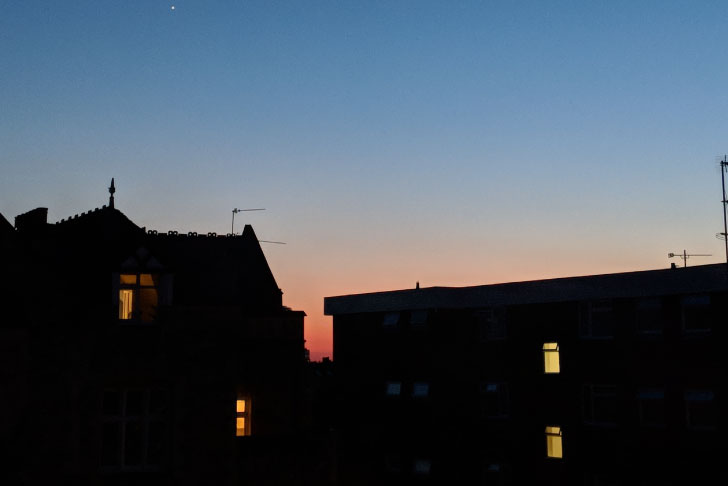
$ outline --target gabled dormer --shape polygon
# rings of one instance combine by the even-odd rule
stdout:
[[[172,296],[172,277],[156,257],[145,247],[139,247],[134,253],[121,262],[117,271],[112,276],[113,300],[114,307],[117,311],[117,319],[122,323],[151,323],[157,321],[160,307],[171,304]]]

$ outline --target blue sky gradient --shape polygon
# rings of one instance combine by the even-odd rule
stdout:
[[[329,352],[330,322],[321,315],[324,295],[425,285],[462,285],[669,266],[668,250],[715,254],[701,263],[723,260],[723,246],[713,235],[722,230],[718,157],[728,150],[728,52],[725,34],[728,6],[725,2],[288,1],[0,1],[0,210],[8,219],[37,206],[48,206],[51,222],[106,203],[109,178],[117,178],[117,206],[140,225],[161,230],[228,232],[232,207],[267,207],[267,212],[245,214],[239,223],[252,222],[260,238],[285,241],[288,245],[264,247],[288,305],[307,311],[307,339],[316,357]]]

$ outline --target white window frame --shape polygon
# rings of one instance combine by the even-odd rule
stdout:
[[[169,426],[169,422],[166,411],[153,411],[151,405],[151,393],[158,393],[164,395],[164,399],[167,399],[167,392],[163,389],[137,388],[107,388],[102,395],[102,409],[101,418],[102,426],[106,424],[119,424],[119,442],[112,445],[118,447],[115,464],[101,464],[101,472],[127,472],[158,471],[162,470],[164,459],[158,464],[149,463],[151,423],[165,423],[165,430]],[[127,428],[133,424],[138,424],[141,429],[140,464],[126,465],[126,450]],[[106,393],[114,393],[119,395],[119,414],[106,414],[103,407]],[[132,415],[127,411],[128,395],[133,392],[141,393],[141,412],[137,415]],[[168,448],[167,433],[163,432],[162,440]],[[103,437],[101,447],[104,448]]]

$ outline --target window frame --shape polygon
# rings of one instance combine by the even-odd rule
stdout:
[[[160,299],[162,274],[159,272],[154,273],[137,269],[133,271],[123,271],[119,273],[117,294],[118,304],[117,320],[121,323],[126,324],[142,324],[147,325],[157,322]],[[149,319],[145,319],[145,314],[142,308],[142,302],[141,295],[143,290],[154,289],[156,296],[156,301],[151,307],[151,315]],[[126,318],[122,317],[122,294],[131,292],[131,308],[130,317]],[[130,276],[135,276],[135,283],[123,283],[123,278]],[[153,285],[142,284],[142,276],[148,276]]]
[[[250,395],[241,394],[239,393],[236,399],[235,422],[235,434],[236,438],[241,437],[247,437],[252,435],[252,400]],[[243,428],[239,428],[239,419],[244,419]],[[243,405],[243,411],[240,410],[241,401]]]
[[[579,338],[586,340],[611,340],[615,339],[617,325],[616,321],[614,301],[611,300],[588,301],[582,307],[583,310],[579,324]],[[611,334],[595,334],[594,321],[594,315],[602,312],[606,314],[610,314],[611,321]]]
[[[546,457],[549,459],[563,459],[564,455],[563,438],[563,430],[559,425],[545,426],[546,448]],[[559,447],[555,447],[557,443]]]
[[[711,334],[714,322],[712,318],[713,308],[712,310],[713,300],[711,294],[689,294],[680,296],[681,326],[681,330],[684,336],[705,336]],[[708,327],[704,328],[695,328],[688,329],[686,326],[688,320],[686,316],[686,311],[695,308],[699,308],[703,307],[708,314]],[[687,300],[707,299],[707,305],[686,305]]]
[[[544,371],[544,375],[557,375],[561,373],[560,358],[560,346],[558,341],[551,341],[547,342],[544,342],[542,347]],[[556,370],[550,369],[554,367],[554,362]],[[554,344],[554,348],[550,346]]]
[[[637,401],[639,418],[639,422],[641,426],[649,428],[656,428],[661,429],[666,428],[667,416],[667,411],[666,394],[664,388],[640,388],[637,393]],[[664,415],[662,422],[646,421],[644,411],[644,404],[650,401],[656,402],[661,401]]]
[[[105,472],[154,472],[163,470],[166,460],[166,449],[170,446],[168,438],[169,412],[169,402],[168,391],[163,388],[149,388],[131,387],[115,388],[107,387],[102,390],[101,397],[101,419],[102,431],[100,439],[99,455],[100,471]],[[127,465],[127,431],[130,425],[137,424],[140,428],[140,459],[139,464]],[[110,424],[118,424],[118,438],[112,446],[116,447],[116,458],[113,464],[104,464],[103,451],[107,445],[104,440],[103,428]],[[161,440],[161,458],[158,463],[150,463],[150,446],[153,423],[159,423],[163,424]],[[132,413],[127,409],[129,393],[141,393],[141,408],[139,413]],[[105,409],[107,393],[117,394],[118,413],[107,413]],[[153,407],[153,394],[163,398],[162,406],[156,411]]]
[[[714,391],[709,389],[689,389],[684,391],[683,396],[685,411],[685,421],[687,430],[700,431],[707,431],[716,430],[717,428],[718,411]],[[691,403],[709,403],[708,406],[712,407],[713,421],[712,425],[696,425],[691,423],[690,417]]]
[[[619,412],[618,411],[618,404],[617,385],[596,384],[588,383],[583,385],[582,389],[583,391],[582,395],[583,403],[582,411],[584,423],[590,425],[606,427],[616,427]],[[595,402],[600,398],[606,397],[614,400],[614,416],[612,420],[603,420],[595,417]]]

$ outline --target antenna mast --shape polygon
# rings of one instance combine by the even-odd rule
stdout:
[[[234,208],[232,211],[232,215],[231,234],[235,236],[234,227],[234,220],[235,214],[240,212],[255,211],[260,211],[265,210],[265,208],[261,208],[243,209]]]
[[[721,169],[722,191],[723,216],[724,222],[724,231],[725,232],[721,233],[725,241],[726,261],[727,266],[728,264],[728,225],[726,213],[728,202],[726,198],[725,179],[725,174],[728,169],[728,156],[724,156],[723,160],[720,163]]]

